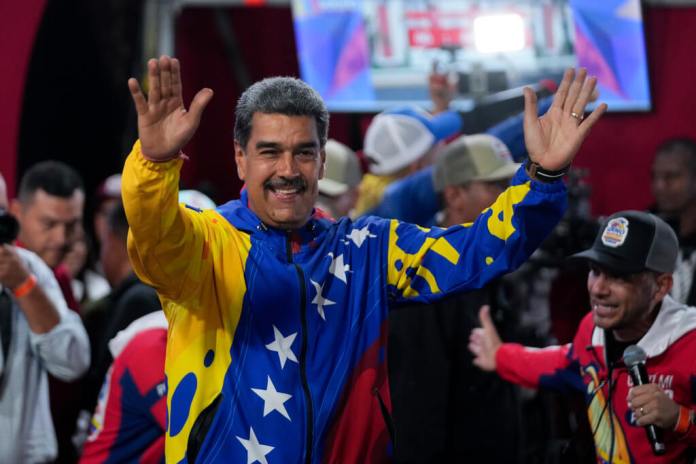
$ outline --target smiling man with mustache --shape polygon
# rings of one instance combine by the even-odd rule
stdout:
[[[187,111],[182,102],[179,62],[166,56],[148,63],[150,90],[146,100],[135,78],[128,82],[137,110],[140,139],[124,164],[123,197],[130,226],[129,253],[138,277],[158,290],[169,325],[166,365],[169,421],[166,439],[166,458],[170,462],[367,463],[388,461],[390,405],[385,362],[387,310],[402,300],[430,302],[450,293],[475,288],[521,264],[556,224],[563,212],[567,195],[561,179],[585,137],[607,107],[602,104],[583,121],[584,108],[597,82],[583,71],[567,71],[551,110],[537,119],[535,95],[527,88],[525,132],[531,161],[514,176],[510,186],[473,224],[428,230],[409,224],[372,217],[331,222],[313,209],[324,167],[329,115],[319,95],[303,82],[292,78],[268,78],[254,84],[243,93],[236,107],[235,152],[238,174],[247,186],[240,197],[213,210],[202,211],[177,204],[179,172],[184,158],[180,150],[196,131],[203,109],[212,97],[211,89],[200,90]]]

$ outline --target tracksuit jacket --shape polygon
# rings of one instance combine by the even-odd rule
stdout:
[[[314,214],[301,229],[290,232],[268,227],[248,208],[246,194],[214,210],[199,211],[177,203],[180,159],[156,164],[144,159],[137,141],[124,166],[122,194],[130,226],[129,253],[138,277],[158,290],[169,325],[166,361],[168,420],[165,446],[167,462],[354,463],[384,462],[388,457],[389,436],[383,415],[390,408],[385,359],[388,305],[406,301],[430,302],[448,293],[476,288],[521,264],[556,225],[566,206],[566,191],[562,182],[547,184],[531,181],[521,169],[508,189],[473,224],[427,229],[400,222],[371,217],[333,222]]]
[[[162,311],[154,311],[135,320],[107,343],[114,360],[105,377],[95,410],[90,422],[89,435],[84,445],[80,464],[112,464],[121,463],[156,464],[164,462],[164,431],[166,427],[166,393],[164,367],[167,333],[167,323]]]
[[[544,387],[562,390],[581,390],[585,395],[589,422],[593,433],[598,463],[641,463],[669,464],[692,462],[696,445],[696,427],[692,426],[686,434],[680,435],[673,431],[664,430],[664,440],[667,451],[663,456],[655,456],[652,452],[644,427],[636,425],[634,416],[627,404],[628,391],[633,386],[627,370],[622,361],[612,364],[611,374],[605,354],[606,331],[595,326],[590,312],[583,318],[572,344],[541,349],[527,348],[517,344],[503,344],[496,354],[496,371],[506,380],[531,388]],[[645,351],[648,357],[646,367],[651,383],[656,383],[678,404],[694,409],[696,398],[696,308],[683,305],[668,296],[663,300],[658,316],[649,330],[637,344]]]

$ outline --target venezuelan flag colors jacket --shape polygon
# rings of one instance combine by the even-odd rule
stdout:
[[[473,224],[429,229],[373,217],[333,222],[314,215],[303,228],[290,233],[265,226],[248,207],[246,196],[210,211],[198,211],[177,203],[180,160],[154,164],[142,158],[138,142],[126,162],[123,174],[123,197],[130,226],[129,253],[138,277],[158,290],[169,325],[166,361],[168,420],[166,451],[167,462],[354,463],[384,462],[387,458],[389,437],[382,412],[390,410],[385,360],[388,306],[404,301],[431,301],[449,293],[475,288],[523,263],[556,224],[565,209],[566,193],[563,183],[543,184],[530,180],[521,169],[508,189]]]

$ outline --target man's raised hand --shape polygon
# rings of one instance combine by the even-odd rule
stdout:
[[[595,98],[594,92],[597,81],[595,77],[588,78],[586,70],[582,68],[576,74],[573,69],[567,69],[554,97],[553,102],[547,113],[537,118],[537,105],[536,96],[530,88],[524,88],[525,105],[524,120],[524,134],[525,142],[530,159],[546,170],[555,171],[561,170],[570,164],[590,130],[606,110],[608,106],[603,103],[597,106],[587,118],[584,117],[586,105]]]
[[[198,127],[204,109],[213,96],[213,90],[206,88],[200,90],[195,96],[188,111],[184,107],[180,74],[180,65],[177,59],[166,56],[148,60],[148,75],[149,91],[146,99],[137,80],[130,77],[128,84],[138,115],[138,129],[142,152],[145,157],[153,161],[165,161],[176,157],[187,142],[192,138]]]

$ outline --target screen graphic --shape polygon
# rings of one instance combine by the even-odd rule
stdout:
[[[435,65],[457,88],[456,108],[467,110],[481,97],[548,79],[559,81],[565,67],[585,66],[590,74],[598,76],[601,99],[614,111],[650,110],[650,96],[640,0],[542,0],[538,1],[404,0],[291,0],[302,78],[319,91],[332,111],[377,111],[403,104],[428,105],[426,78]]]

